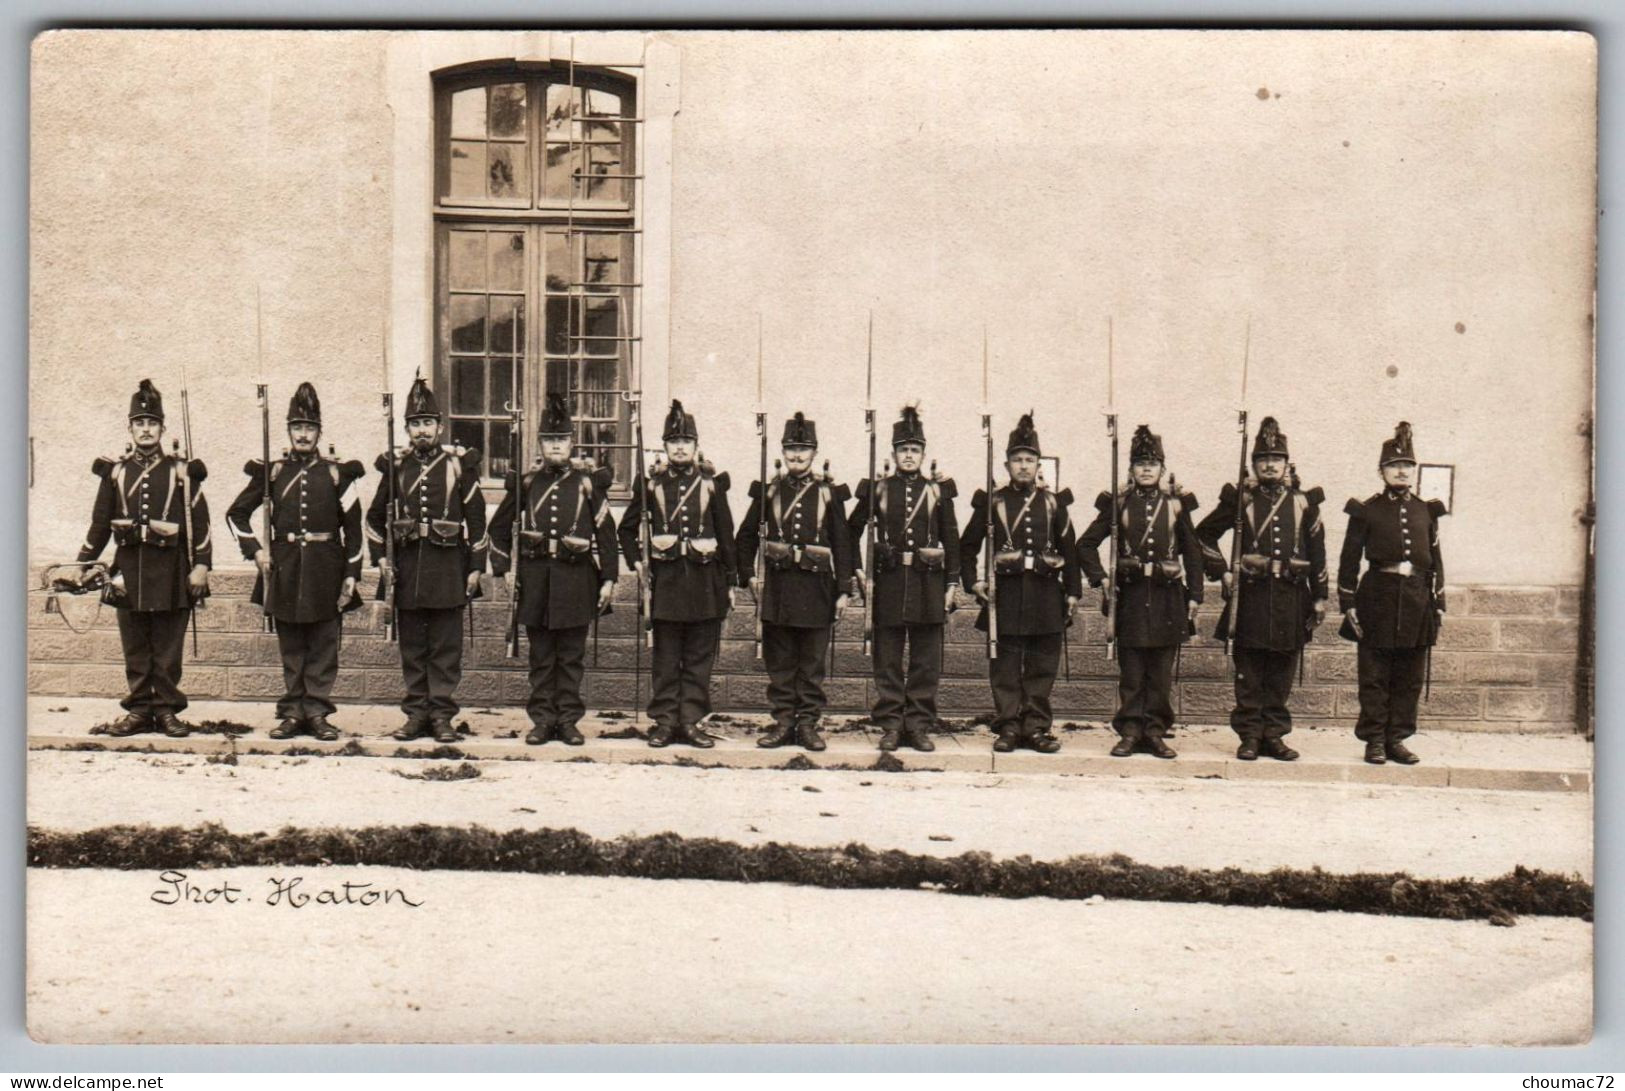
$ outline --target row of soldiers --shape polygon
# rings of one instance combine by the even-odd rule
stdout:
[[[1290,760],[1292,677],[1330,599],[1320,490],[1301,488],[1280,426],[1266,417],[1251,450],[1252,477],[1224,486],[1214,512],[1193,524],[1198,500],[1168,474],[1162,440],[1142,424],[1131,439],[1129,480],[1096,498],[1093,520],[1078,534],[1069,491],[1053,491],[1040,479],[1041,446],[1031,413],[1023,416],[1005,446],[1006,485],[975,492],[961,530],[953,480],[925,467],[926,435],[918,410],[906,406],[892,431],[895,472],[860,482],[855,494],[816,469],[817,425],[798,411],[781,434],[783,472],[751,484],[749,510],[736,532],[728,503],[729,478],[699,457],[696,419],[674,400],[663,427],[664,462],[647,480],[637,478],[618,530],[607,497],[608,475],[574,461],[574,424],[562,398],[551,394],[538,428],[540,459],[506,474],[504,497],[487,524],[478,451],[441,445],[442,416],[432,390],[419,378],[406,399],[407,448],[379,455],[374,468],[395,480],[377,489],[364,516],[358,489],[365,467],[320,453],[321,405],[312,385],[301,384],[289,405],[285,457],[244,466],[250,480],[226,513],[231,534],[260,571],[252,597],[274,620],[285,684],[272,737],[337,739],[332,700],[344,614],[362,606],[357,589],[365,555],[395,592],[407,718],[394,737],[455,742],[465,613],[487,568],[507,583],[529,646],[528,744],[579,744],[588,627],[609,608],[622,556],[647,584],[653,640],[649,746],[715,745],[703,728],[723,622],[742,588],[754,593],[772,726],[756,743],[823,750],[824,683],[833,627],[870,564],[874,709],[880,748],[931,750],[946,625],[962,587],[982,605],[976,627],[987,633],[997,751],[1057,752],[1050,696],[1083,586],[1113,582],[1111,621],[1121,669],[1113,755],[1171,757],[1172,693],[1179,649],[1193,634],[1206,580],[1218,580],[1227,603],[1216,634],[1233,643],[1237,758]],[[94,562],[113,536],[120,626],[130,690],[115,735],[154,730],[183,737],[182,648],[189,609],[207,594],[212,555],[202,462],[164,454],[162,395],[144,379],[129,406],[130,453],[94,464],[101,483],[80,563]],[[1425,663],[1445,611],[1437,521],[1444,508],[1412,493],[1416,462],[1410,426],[1402,422],[1379,455],[1380,492],[1351,501],[1337,584],[1343,637],[1359,643],[1359,736],[1368,762],[1417,762],[1404,742],[1415,730]],[[267,541],[255,535],[253,515],[268,500]],[[1243,535],[1230,565],[1219,547],[1226,533]],[[1103,566],[1099,547],[1114,539],[1118,554]]]

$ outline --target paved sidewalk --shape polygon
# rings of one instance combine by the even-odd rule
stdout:
[[[1361,761],[1361,746],[1348,731],[1308,728],[1295,731],[1289,740],[1304,755],[1298,762],[1237,761],[1234,735],[1224,726],[1181,727],[1171,741],[1181,757],[1167,762],[1145,755],[1115,760],[1106,753],[1115,738],[1101,724],[1059,732],[1064,748],[1056,755],[994,753],[986,730],[938,736],[934,754],[902,750],[893,756],[909,769],[1307,783],[1337,783],[1482,789],[1585,792],[1591,789],[1592,746],[1579,736],[1470,732],[1421,732],[1409,743],[1424,759],[1418,766],[1370,766]],[[821,767],[869,767],[881,756],[874,746],[878,734],[839,717],[829,720],[829,750],[817,755],[794,747],[763,751],[753,740],[765,720],[722,715],[709,727],[718,744],[708,751],[681,745],[655,750],[636,737],[614,737],[635,726],[631,716],[590,717],[580,725],[589,742],[584,747],[526,746],[521,739],[528,726],[521,709],[470,707],[460,717],[473,733],[457,745],[464,756],[475,759],[526,758],[539,761],[591,759],[603,763],[689,762],[736,768],[777,767],[793,760]],[[269,705],[227,701],[195,701],[185,714],[189,722],[228,720],[252,726],[253,732],[233,740],[221,735],[197,735],[177,741],[152,732],[122,739],[88,734],[93,725],[115,719],[123,710],[111,699],[29,696],[28,732],[31,749],[96,744],[109,748],[212,753],[232,749],[273,753],[293,748],[330,749],[359,745],[368,753],[387,757],[401,748],[434,750],[432,739],[402,745],[387,736],[402,722],[398,708],[381,705],[345,705],[332,718],[347,737],[337,743],[321,743],[308,737],[281,742],[266,737],[274,723]]]

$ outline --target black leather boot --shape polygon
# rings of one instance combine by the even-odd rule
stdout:
[[[795,737],[795,730],[793,724],[779,723],[756,739],[756,745],[761,748],[778,748],[790,743]]]

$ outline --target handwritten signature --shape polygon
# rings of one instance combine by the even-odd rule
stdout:
[[[315,906],[350,906],[371,907],[396,904],[415,909],[425,904],[422,900],[415,900],[399,887],[380,887],[370,882],[344,882],[337,886],[306,885],[305,876],[280,877],[272,876],[265,879],[270,888],[260,904],[298,909]],[[236,905],[256,902],[245,889],[227,880],[215,882],[195,882],[184,872],[168,870],[158,874],[159,887],[150,894],[151,900],[162,905],[197,904],[211,905],[216,904]]]

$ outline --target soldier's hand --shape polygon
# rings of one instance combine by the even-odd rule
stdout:
[[[737,606],[737,586],[729,585],[727,590],[729,608],[731,609]]]
[[[380,560],[378,565],[380,576],[380,582],[387,587],[393,584],[394,574],[393,568],[387,557]]]
[[[1191,600],[1187,607],[1187,616],[1189,621],[1193,623],[1196,621],[1200,607],[1200,603]]]
[[[343,582],[337,601],[338,606],[341,611],[349,602],[355,593],[358,580],[352,577],[347,577]]]
[[[468,575],[466,583],[466,592],[467,596],[471,597],[479,593],[481,589],[481,573],[477,572],[473,572]]]
[[[850,596],[846,594],[841,594],[835,601],[835,614],[837,619],[840,619],[844,613],[850,600]]]
[[[1223,593],[1226,598],[1229,597],[1234,585],[1234,575],[1233,571],[1226,569],[1222,574],[1220,580]]]
[[[255,555],[254,560],[262,575],[269,576],[270,572],[270,558],[268,553],[264,548],[260,548]]]
[[[597,602],[597,609],[600,614],[604,613],[612,602],[615,584],[611,581],[604,581],[601,586]]]
[[[971,590],[975,598],[981,602],[986,603],[987,599],[987,583],[983,580],[978,580],[972,586]]]
[[[516,575],[515,570],[510,568],[502,577],[504,585],[511,596],[515,589]]]
[[[1324,623],[1327,612],[1327,606],[1324,600],[1313,603],[1313,628],[1317,628]]]
[[[1066,595],[1065,601],[1067,616],[1070,620],[1079,602],[1079,597],[1074,595]]]
[[[1356,608],[1352,607],[1343,613],[1357,639],[1363,638],[1363,630],[1359,622]]]
[[[757,602],[761,601],[763,586],[763,579],[760,577],[752,576],[750,579],[750,587],[754,597]]]
[[[955,611],[957,607],[957,599],[956,588],[951,585],[947,587],[945,594],[945,611],[951,613]]]
[[[208,569],[204,565],[196,564],[191,570],[188,576],[188,586],[194,597],[206,593],[208,589]]]

